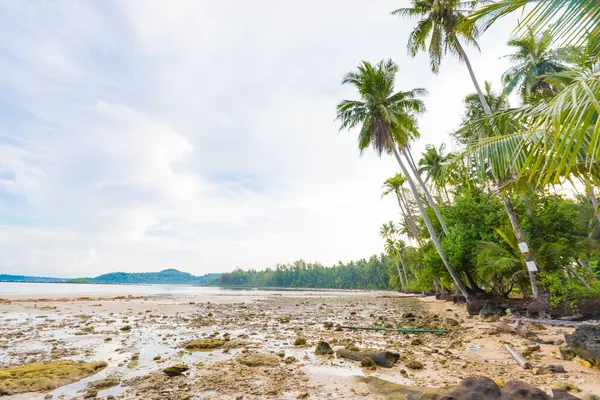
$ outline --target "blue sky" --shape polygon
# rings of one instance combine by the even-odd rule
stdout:
[[[196,274],[231,270],[235,267],[260,268],[301,258],[329,264],[364,257],[383,250],[378,227],[399,214],[392,199],[380,199],[381,182],[397,171],[394,161],[368,153],[358,157],[355,133],[339,132],[335,120],[335,103],[355,96],[351,89],[340,86],[341,77],[363,60],[377,61],[391,56],[400,66],[397,88],[426,87],[428,113],[421,118],[422,139],[413,147],[416,154],[428,143],[442,143],[461,120],[462,98],[473,90],[466,68],[453,59],[445,59],[438,77],[430,73],[426,56],[410,59],[406,54],[406,38],[415,23],[390,16],[389,11],[407,4],[406,0],[367,2],[354,0],[310,1],[126,1],[2,2],[0,10],[0,272],[60,276],[91,276],[110,271],[151,271],[174,267]],[[482,53],[468,49],[480,81],[490,80],[499,88],[500,76],[508,65],[498,57],[508,53],[505,43],[515,23],[506,19],[481,38]]]

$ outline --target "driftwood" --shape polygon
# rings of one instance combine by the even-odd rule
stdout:
[[[383,352],[376,352],[378,353],[366,352],[352,351],[344,349],[339,349],[341,350],[336,351],[336,356],[356,361],[361,361],[367,357],[371,358],[376,364],[387,368],[391,368],[396,362],[399,358],[399,353]]]
[[[515,321],[518,323],[524,322],[525,323],[531,323],[543,325],[561,326],[572,327],[577,327],[583,325],[600,325],[600,322],[582,321],[555,320],[547,319],[520,318],[511,317],[506,320]]]
[[[504,346],[511,355],[523,369],[531,369],[532,366],[525,360],[523,356],[519,353],[509,344],[504,344]]]
[[[507,333],[514,334],[526,339],[530,340],[535,343],[542,344],[552,344],[555,342],[545,340],[538,337],[535,333],[528,330],[521,325],[520,321],[518,321],[513,327],[504,322],[494,325],[495,329],[501,332]]]

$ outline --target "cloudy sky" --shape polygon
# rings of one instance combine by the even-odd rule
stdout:
[[[388,15],[391,10],[407,5],[407,0],[251,1],[65,1],[7,1],[0,4],[0,273],[64,276],[92,276],[111,271],[154,271],[173,267],[196,274],[243,268],[261,268],[302,258],[327,264],[366,257],[382,250],[378,226],[398,215],[393,199],[380,199],[381,182],[398,171],[393,161],[367,153],[360,157],[356,148],[356,132],[340,132],[334,119],[336,102],[354,97],[352,89],[340,86],[341,77],[363,60],[394,59],[399,65],[398,88],[426,87],[428,113],[421,118],[422,138],[415,146],[416,153],[426,144],[448,141],[448,134],[460,121],[463,97],[473,89],[466,69],[456,61],[447,58],[438,77],[430,73],[426,56],[410,59],[406,54],[406,38],[415,23]],[[505,42],[514,25],[507,19],[481,37],[482,54],[468,50],[480,81],[487,79],[497,84],[507,62],[498,58],[508,53]]]

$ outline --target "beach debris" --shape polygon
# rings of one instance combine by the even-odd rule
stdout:
[[[439,329],[422,329],[400,328],[374,327],[368,327],[348,326],[344,326],[340,325],[340,328],[344,329],[359,330],[383,331],[388,331],[404,333],[447,333],[449,330]]]
[[[504,346],[509,353],[522,368],[527,369],[531,369],[531,364],[527,362],[523,356],[509,344],[505,342]]]

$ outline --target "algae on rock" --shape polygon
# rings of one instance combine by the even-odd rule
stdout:
[[[78,362],[67,360],[33,363],[14,367],[0,369],[0,395],[9,395],[21,393],[48,391],[77,381],[81,379],[92,375],[105,368],[108,364],[105,362]]]

